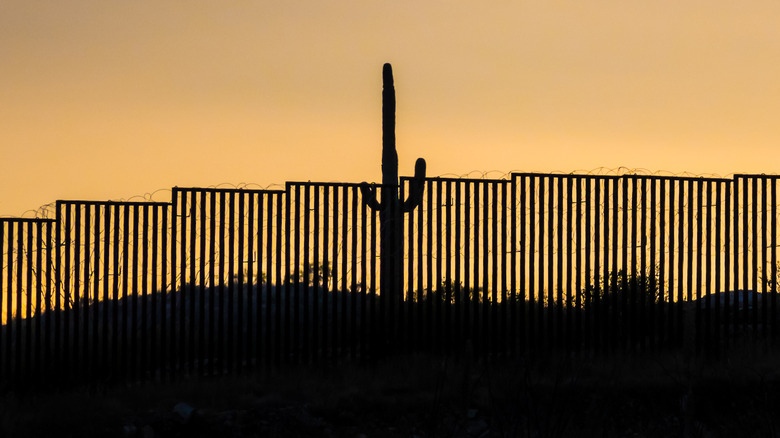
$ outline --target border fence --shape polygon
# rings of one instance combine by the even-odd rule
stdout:
[[[402,218],[402,291],[381,291],[378,213],[366,206],[357,183],[288,182],[284,190],[173,188],[171,202],[57,201],[53,219],[0,218],[0,383],[41,382],[169,380],[276,368],[290,364],[331,363],[415,352],[460,355],[469,346],[476,354],[512,357],[555,349],[577,354],[668,351],[683,348],[710,355],[745,339],[770,342],[777,340],[777,175],[735,175],[730,179],[644,175],[598,175],[514,173],[506,179],[426,178],[422,204]],[[401,177],[401,191],[409,190],[411,177]]]

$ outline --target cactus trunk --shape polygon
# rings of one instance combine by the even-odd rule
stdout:
[[[395,137],[395,111],[396,107],[394,81],[390,64],[385,64],[383,68],[383,104],[382,108],[383,124],[383,142],[382,165],[383,176],[382,187],[382,208],[380,213],[380,287],[383,292],[388,291],[391,297],[396,298],[401,294],[400,287],[402,269],[398,261],[402,259],[400,252],[400,226],[401,218],[398,210],[399,198],[398,160]]]
[[[396,152],[395,123],[396,102],[393,76],[390,64],[385,64],[383,68],[383,104],[382,113],[383,117],[382,186],[381,203],[377,198],[375,186],[370,186],[365,182],[361,184],[363,199],[368,206],[380,212],[380,287],[382,295],[394,301],[402,299],[402,247],[401,243],[402,233],[402,213],[413,211],[421,203],[425,176],[425,161],[421,158],[416,161],[415,174],[409,197],[404,203],[399,198],[398,157]]]

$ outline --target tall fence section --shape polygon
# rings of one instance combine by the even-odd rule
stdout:
[[[422,204],[402,219],[402,291],[380,291],[379,268],[381,262],[378,214],[365,205],[358,184],[289,182],[283,190],[173,188],[171,203],[57,201],[53,219],[0,218],[0,382],[165,380],[272,368],[287,365],[362,359],[417,351],[457,355],[467,349],[481,355],[514,356],[555,348],[584,354],[688,348],[707,353],[746,339],[769,341],[777,339],[777,176],[736,175],[729,179],[635,175],[574,175],[515,173],[507,179],[426,178]],[[400,191],[409,190],[411,178],[403,177]]]

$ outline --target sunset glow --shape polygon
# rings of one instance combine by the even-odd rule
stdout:
[[[493,2],[488,6],[463,1],[219,2],[106,2],[79,0],[61,3],[9,0],[0,4],[0,215],[16,216],[58,199],[124,199],[162,189],[252,183],[262,186],[287,181],[376,181],[380,179],[381,131],[381,68],[384,61],[393,63],[398,101],[397,131],[400,173],[410,175],[417,157],[426,158],[429,175],[462,175],[474,171],[569,171],[624,167],[700,174],[777,173],[780,168],[780,82],[776,79],[780,66],[780,4],[773,2],[685,1]],[[169,201],[167,191],[155,199]]]

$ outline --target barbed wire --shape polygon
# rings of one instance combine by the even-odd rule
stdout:
[[[680,177],[697,178],[723,178],[714,174],[702,174],[696,175],[689,172],[674,173],[666,171],[658,171],[652,172],[646,169],[640,168],[629,168],[625,167],[611,168],[601,167],[587,171],[557,172],[524,172],[517,170],[506,172],[498,170],[480,171],[474,170],[462,175],[450,174],[441,175],[440,178],[470,179],[499,180],[509,181],[514,173],[532,173],[542,175],[558,176],[573,175],[608,175],[613,176],[636,175]],[[172,202],[172,189],[159,189],[154,191],[124,199],[115,200],[110,202],[134,202],[139,201],[150,202]],[[284,190],[287,185],[277,184],[271,184],[264,186],[253,183],[240,182],[236,184],[230,183],[221,183],[204,187],[201,189],[233,189],[240,190],[245,189],[250,190]],[[498,197],[491,196],[489,197],[484,197],[477,202],[473,202],[465,199],[463,199],[460,205],[454,208],[460,208],[467,203],[471,203],[473,211],[478,210],[487,212],[489,207],[492,211],[493,204],[501,205],[500,209],[505,209],[509,202],[508,198]],[[36,210],[29,210],[26,217],[33,216],[33,218],[52,219],[56,218],[56,202],[43,205]],[[549,216],[557,214],[562,205],[567,205],[570,201],[571,192],[566,191],[566,195],[564,199],[565,204],[560,204],[554,199],[542,205],[541,198],[536,204],[537,208],[545,210]],[[350,262],[348,266],[352,265],[351,258],[358,257],[357,263],[360,264],[364,262],[360,253],[353,255],[350,251],[348,255],[344,246],[346,241],[343,236],[338,242],[332,242],[337,248],[336,256],[340,259],[350,257]],[[318,214],[328,215],[333,213],[333,226],[339,228],[342,234],[350,233],[350,235],[356,232],[352,227],[351,223],[342,228],[339,218],[343,216],[342,210],[329,212],[321,209],[321,213]],[[561,232],[550,229],[543,248],[546,254],[558,254],[559,248],[553,243],[553,233],[557,233]],[[422,222],[419,223],[417,233],[420,233],[426,241],[432,238],[428,232],[428,218],[427,213]],[[269,239],[272,232],[274,233],[281,233],[282,231],[273,226],[273,232],[270,227],[269,222],[265,222],[256,232],[268,233]],[[95,243],[102,242],[105,237],[106,230],[102,230],[102,227],[97,227],[101,229],[98,235],[97,231],[85,230],[84,232],[93,234]],[[437,252],[429,254],[426,251],[425,256],[427,263],[434,263],[444,255]],[[540,233],[543,228],[550,228],[549,222],[542,223],[538,213],[534,218],[536,226]],[[754,251],[752,242],[745,242],[745,246],[741,248],[734,248],[740,250],[734,254],[742,254],[743,251]],[[679,253],[689,246],[687,235],[685,239],[680,241],[680,246],[674,250]],[[190,264],[199,262],[198,254],[188,254],[187,263]],[[694,208],[691,204],[690,194],[689,192],[685,198],[684,209]],[[490,220],[498,220],[491,212],[490,219],[486,212],[482,219],[484,224]],[[469,228],[463,230],[467,240],[475,226],[472,222]],[[94,249],[92,247],[90,252],[82,252],[82,257],[87,258],[92,258]],[[0,250],[6,262],[9,258],[6,246]],[[679,204],[673,204],[671,199],[667,206],[670,211],[678,208]],[[188,279],[180,277],[180,273],[176,273],[176,281],[182,284]],[[75,224],[71,223],[71,230],[63,230],[65,234],[73,233],[75,229]],[[216,213],[209,210],[210,215],[199,218],[201,220],[207,220]],[[79,260],[75,260],[71,269],[77,269],[77,266],[83,261]],[[628,211],[628,206],[620,204],[620,212]],[[274,210],[269,212],[269,215],[273,214],[274,219],[281,211]],[[616,217],[613,227],[624,222]],[[657,247],[658,251],[663,251],[666,246],[668,246],[668,242],[664,242],[663,247]],[[549,192],[545,195],[545,199],[551,200],[551,193]],[[29,250],[25,250],[24,247],[18,249],[14,247],[14,252],[20,250],[24,252]],[[170,229],[160,231],[170,236]],[[444,228],[451,227],[451,223],[443,223]],[[647,199],[646,194],[639,193],[639,197]],[[438,225],[435,228],[435,234],[441,232]],[[204,238],[198,231],[197,238],[200,239]],[[172,243],[173,247],[177,245],[181,242],[177,241]],[[536,251],[542,248],[529,248],[529,250]],[[596,210],[597,206],[593,204],[590,209]],[[402,257],[409,262],[407,254]],[[422,206],[423,210],[428,208],[427,204]],[[308,214],[301,209],[301,215]],[[346,273],[351,275],[351,269],[348,269]],[[442,214],[440,210],[437,214],[437,218]],[[610,212],[601,212],[600,214],[606,215]],[[376,258],[377,254],[372,254],[371,257]],[[3,269],[7,269],[7,265],[3,264]],[[315,182],[311,184],[324,184],[319,182]],[[329,239],[329,236],[324,236],[323,239]],[[162,199],[167,193],[167,199]],[[501,219],[503,224],[507,219]],[[194,242],[190,242],[189,245],[193,246]],[[598,190],[595,186],[591,190]],[[434,208],[441,208],[435,204]],[[585,230],[586,234],[592,230]],[[489,252],[494,251],[491,246]],[[196,276],[200,276],[199,269]],[[565,207],[570,210],[573,207]],[[676,216],[682,212],[676,212]],[[479,238],[476,234],[473,238]],[[567,243],[567,251],[570,250]],[[451,203],[447,208],[452,207]],[[193,188],[193,190],[198,190],[198,188]],[[655,205],[660,205],[657,201]],[[348,211],[352,212],[351,207]],[[483,225],[482,231],[486,225]],[[353,215],[357,213],[349,213]],[[635,202],[632,197],[632,202]],[[465,244],[465,241],[460,244]]]
[[[578,169],[571,171],[554,170],[550,171],[533,171],[518,169],[506,171],[496,169],[490,170],[474,170],[464,173],[447,173],[436,176],[437,178],[504,180],[511,180],[512,174],[521,173],[531,173],[557,176],[570,175],[621,176],[645,176],[728,179],[733,177],[736,173],[721,175],[714,173],[695,173],[687,171],[675,172],[664,170],[657,170],[653,171],[646,168],[636,168],[620,166],[615,168],[601,167],[590,169]],[[222,182],[217,184],[201,186],[197,188],[210,189],[263,190],[285,190],[285,183],[273,183],[265,185],[249,182],[232,183],[228,182]],[[125,198],[112,199],[108,202],[170,202],[171,198],[172,188],[162,188],[151,192],[135,195]],[[20,216],[2,215],[0,218],[21,218],[52,219],[56,217],[56,201],[23,212]],[[315,183],[335,184],[344,182],[335,180],[331,181],[309,181]],[[163,199],[159,196],[162,192],[168,194],[167,199]],[[774,176],[778,174],[766,173],[755,175]]]

